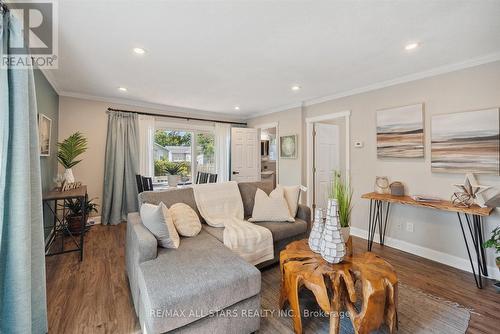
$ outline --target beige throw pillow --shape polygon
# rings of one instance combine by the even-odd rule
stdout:
[[[298,209],[299,202],[300,196],[300,192],[301,190],[299,185],[295,186],[284,186],[278,185],[277,188],[282,188],[284,192],[284,196],[288,206],[290,213],[291,217],[296,217],[296,216]]]
[[[198,216],[194,210],[188,205],[184,203],[177,203],[172,205],[169,209],[169,211],[173,219],[173,221],[178,233],[182,236],[188,237],[192,237],[198,235],[202,228],[200,220]]]
[[[167,207],[161,202],[157,205],[146,203],[141,206],[140,211],[141,220],[148,230],[155,236],[158,241],[159,246],[166,248],[178,248],[180,243],[180,238],[176,230],[171,216]]]
[[[252,216],[249,220],[251,222],[274,221],[283,222],[285,221],[290,222],[294,222],[295,220],[290,214],[288,206],[284,196],[284,190],[277,188],[271,192],[269,196],[261,189],[257,189],[255,197],[255,201]]]

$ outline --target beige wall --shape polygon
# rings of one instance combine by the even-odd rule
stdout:
[[[300,110],[295,109],[251,119],[248,124],[255,124],[269,122],[279,122],[280,131],[299,131],[303,126],[305,118],[348,110],[351,110],[351,178],[354,191],[354,203],[352,226],[366,231],[368,218],[368,201],[359,199],[362,194],[373,190],[375,176],[380,175],[388,176],[391,181],[398,180],[404,182],[410,194],[424,194],[437,196],[448,199],[456,189],[452,185],[463,181],[465,175],[432,173],[430,167],[430,125],[431,115],[496,107],[500,107],[500,61],[480,66],[390,87],[305,107],[299,120]],[[402,246],[459,267],[468,267],[467,255],[456,214],[441,212],[429,209],[406,207],[394,205],[391,211],[391,217],[387,235],[393,238]],[[425,159],[377,159],[376,150],[375,111],[379,109],[408,105],[415,103],[424,103],[425,113]],[[282,170],[280,160],[280,177],[290,183],[306,182],[305,159],[304,145],[300,161],[294,161]],[[500,191],[500,176],[482,175],[478,177],[480,183],[496,187],[487,194],[492,195]],[[485,236],[496,226],[500,224],[498,209],[491,217],[487,218]],[[493,268],[493,273],[498,275],[495,265],[493,250],[488,250],[488,264]],[[414,233],[407,232],[404,225],[408,222],[414,223]],[[354,141],[364,141],[364,148],[354,148]],[[298,178],[296,169],[302,167],[302,179]],[[395,228],[398,222],[403,223],[403,228],[400,232]]]
[[[102,200],[104,168],[105,151],[107,131],[107,116],[106,111],[108,107],[129,110],[140,110],[144,112],[157,113],[157,114],[166,113],[173,115],[182,115],[175,112],[163,111],[133,106],[122,105],[111,103],[61,96],[59,103],[59,141],[63,140],[76,131],[83,133],[88,139],[88,150],[82,157],[83,161],[73,168],[75,178],[88,186],[89,198],[99,197],[97,201],[101,206]],[[223,117],[216,115],[204,116],[191,114],[192,117],[208,118],[212,117],[223,120]],[[190,121],[190,124],[199,125],[208,123],[202,122]],[[177,124],[183,120],[176,120]],[[160,118],[163,120],[170,120],[165,118]]]

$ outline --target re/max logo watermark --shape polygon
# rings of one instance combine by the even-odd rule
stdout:
[[[9,31],[8,50],[2,54],[2,58],[0,64],[0,68],[26,68],[35,67],[45,69],[54,69],[58,67],[58,29],[57,2],[54,0],[43,0],[33,1],[29,0],[19,1],[14,1],[5,1],[9,12],[4,15],[9,15]]]

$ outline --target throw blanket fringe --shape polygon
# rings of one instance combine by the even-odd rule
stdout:
[[[273,241],[271,232],[265,228],[244,220],[244,211],[243,204],[237,183],[233,181],[221,183],[194,185],[193,187],[195,200],[201,215],[210,226],[224,228],[223,237],[223,241],[225,245],[248,262],[254,265],[274,258]]]

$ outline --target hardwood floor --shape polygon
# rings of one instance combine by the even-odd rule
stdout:
[[[125,273],[125,262],[124,253],[126,224],[115,226],[94,226],[86,235],[84,261],[80,263],[76,252],[47,258],[47,291],[49,326],[49,333],[140,333],[140,328],[133,307]],[[471,274],[388,247],[382,247],[375,243],[372,250],[383,257],[394,266],[402,282],[428,293],[459,304],[473,310],[467,333],[498,333],[500,326],[500,297],[491,286],[492,281],[486,281],[484,290],[480,290],[476,288]],[[366,241],[358,238],[353,238],[354,252],[362,252],[366,250]]]

